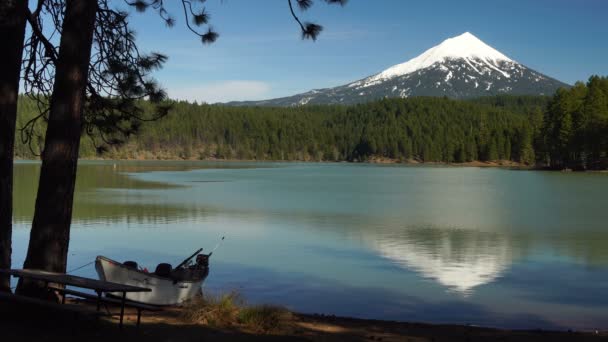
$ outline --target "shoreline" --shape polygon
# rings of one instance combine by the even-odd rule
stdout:
[[[561,169],[555,169],[543,166],[533,166],[507,160],[485,161],[473,161],[461,163],[435,162],[423,162],[411,159],[407,160],[399,160],[384,158],[373,158],[369,160],[361,161],[350,161],[344,160],[340,161],[318,160],[267,160],[245,159],[228,159],[208,158],[204,159],[164,158],[131,158],[125,159],[103,158],[79,158],[79,161],[97,161],[140,162],[206,162],[239,163],[287,163],[331,164],[374,165],[383,165],[426,166],[461,167],[489,168],[508,169],[526,171],[545,171],[567,173],[608,173],[608,170],[583,170]],[[40,162],[40,159],[32,159],[28,158],[14,157],[13,161],[28,162]]]
[[[459,340],[458,335],[462,335],[464,341],[481,337],[485,339],[505,339],[509,337],[515,337],[540,341],[560,339],[565,337],[569,339],[579,337],[596,337],[604,339],[608,338],[608,331],[585,331],[565,330],[523,329],[512,329],[460,324],[451,324],[416,322],[366,319],[328,315],[308,314],[296,314],[301,320],[310,322],[314,325],[333,324],[338,326],[357,327],[361,329],[379,328],[388,337],[392,335],[400,340],[406,337],[413,338],[428,338],[432,341],[438,339],[447,338],[450,340]]]
[[[375,165],[379,164],[394,165],[443,166],[462,167],[499,168],[512,168],[526,170],[541,170],[541,168],[537,168],[519,163],[505,160],[489,161],[473,161],[461,163],[435,162],[423,162],[412,159],[405,160],[401,160],[385,158],[373,158],[363,161],[352,161],[342,160],[338,161],[322,160],[276,160],[236,159],[230,159],[208,158],[204,159],[164,158],[129,158],[125,159],[105,158],[79,158],[79,161],[118,161],[123,162],[127,161],[184,162],[224,162],[228,163],[232,162],[237,163],[241,162],[262,163],[301,163],[320,164],[324,163],[331,164],[366,164]],[[39,159],[15,157],[13,161],[22,161],[39,162]]]

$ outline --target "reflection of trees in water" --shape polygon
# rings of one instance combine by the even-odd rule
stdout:
[[[583,232],[574,228],[571,231],[546,237],[543,241],[538,242],[539,245],[546,244],[557,255],[567,255],[576,262],[582,264],[586,267],[599,267],[608,268],[608,228],[603,231]]]
[[[161,224],[204,217],[217,210],[206,207],[202,208],[195,203],[168,203],[161,192],[184,187],[180,185],[142,180],[137,177],[130,177],[127,173],[134,173],[160,171],[189,171],[199,169],[239,169],[255,167],[251,164],[185,162],[123,161],[81,161],[78,168],[73,216],[74,223],[114,223]],[[33,216],[36,192],[40,171],[40,163],[27,162],[15,164],[15,178],[14,211],[13,216],[15,223],[30,224]]]
[[[114,221],[118,220],[123,221],[127,218],[136,222],[148,222],[152,220],[162,220],[166,221],[177,216],[189,217],[193,215],[191,208],[172,207],[171,205],[154,198],[153,194],[147,195],[145,190],[158,190],[174,188],[177,186],[163,183],[142,181],[126,175],[125,172],[133,172],[142,171],[143,167],[110,163],[80,163],[78,170],[73,218],[76,223],[81,220],[99,222]],[[30,223],[33,216],[35,198],[40,171],[40,163],[17,163],[15,167],[14,222]],[[155,171],[155,167],[146,167],[145,170]],[[101,189],[110,189],[107,193]]]

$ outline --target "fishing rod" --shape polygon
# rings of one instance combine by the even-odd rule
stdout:
[[[203,248],[201,248],[196,251],[190,256],[184,260],[177,266],[176,265],[175,269],[179,269],[181,267],[185,265],[192,259],[198,255],[199,253],[203,251]],[[208,257],[210,257],[213,253],[221,244],[225,238],[223,235],[222,238],[218,242],[214,248],[207,256]]]
[[[208,255],[209,256],[211,256],[215,251],[221,244],[224,241],[225,237],[226,236],[222,236],[222,238],[218,242],[214,248]]]

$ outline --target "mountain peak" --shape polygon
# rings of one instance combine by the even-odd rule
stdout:
[[[361,103],[386,98],[403,98],[417,96],[447,96],[453,98],[469,98],[502,94],[527,95],[548,95],[554,93],[559,87],[568,87],[568,85],[540,73],[512,60],[482,41],[470,32],[466,32],[460,35],[447,39],[407,62],[393,66],[381,72],[338,87],[316,90],[283,98],[259,101],[232,103],[234,105],[295,106],[311,104],[348,104]]]
[[[393,66],[374,76],[368,81],[372,82],[390,78],[407,74],[432,66],[433,64],[442,62],[448,59],[476,59],[481,60],[487,63],[495,63],[499,61],[513,62],[509,58],[485,43],[469,32],[466,32],[458,36],[452,38],[448,38],[438,45],[426,51],[422,54],[404,63]]]
[[[435,50],[433,53],[442,55],[442,57],[465,58],[478,58],[494,60],[511,61],[508,57],[486,44],[474,35],[469,32],[464,33],[455,37],[447,39],[437,46],[427,51]]]

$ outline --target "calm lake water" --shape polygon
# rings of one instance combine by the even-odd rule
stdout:
[[[608,329],[608,174],[559,173],[476,168],[286,163],[134,162],[81,162],[79,167],[68,270],[90,262],[99,254],[122,260],[135,260],[151,269],[160,261],[175,264],[201,246],[210,251],[222,235],[227,239],[212,257],[212,268],[204,290],[217,293],[238,290],[251,303],[275,303],[302,312],[335,314],[367,318],[466,324],[517,328],[568,329]],[[39,171],[38,163],[18,162],[15,169],[14,266],[21,267],[26,251]],[[92,265],[74,274],[96,276]]]

